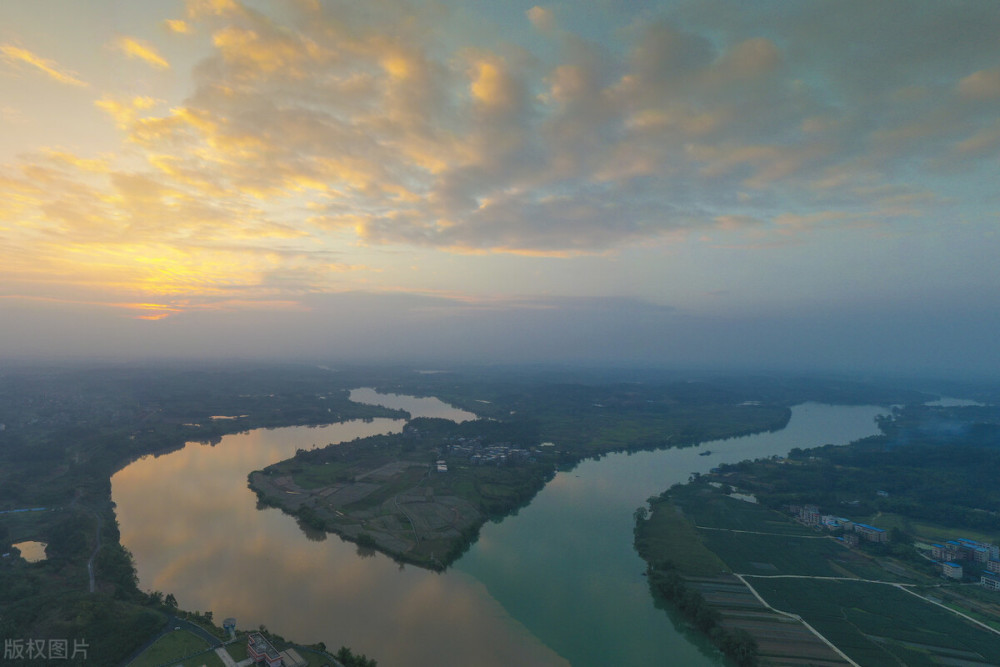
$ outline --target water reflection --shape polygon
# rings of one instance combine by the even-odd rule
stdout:
[[[381,394],[370,388],[361,388],[352,390],[349,397],[352,401],[408,411],[414,417],[425,417],[449,419],[458,422],[474,420],[478,417],[474,414],[454,407],[445,403],[434,397],[418,397],[395,394]]]
[[[141,588],[174,593],[182,608],[236,617],[244,629],[262,624],[283,635],[307,643],[322,641],[334,649],[345,644],[388,665],[557,665],[566,663],[514,621],[475,579],[458,571],[440,575],[411,567],[403,568],[379,553],[359,559],[357,547],[334,536],[321,541],[305,540],[296,520],[273,508],[258,510],[255,496],[247,486],[247,473],[293,455],[294,451],[402,429],[403,421],[383,419],[366,422],[357,421],[323,427],[260,430],[225,437],[215,447],[191,443],[182,450],[137,461],[112,477],[112,487],[123,543],[135,555]]]

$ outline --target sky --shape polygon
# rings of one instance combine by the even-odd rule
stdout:
[[[591,363],[992,374],[1000,371],[1000,2],[886,0],[583,2],[236,0],[26,0],[0,3],[0,358],[256,358]]]

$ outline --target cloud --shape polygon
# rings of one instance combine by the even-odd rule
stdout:
[[[535,6],[527,10],[526,15],[533,26],[540,30],[547,31],[552,30],[555,26],[555,21],[553,13],[550,9],[544,8],[540,6]]]
[[[139,113],[153,108],[160,101],[151,97],[145,96],[138,96],[123,100],[110,95],[106,95],[94,102],[95,106],[106,112],[115,120],[117,125],[122,128],[130,128],[137,118]]]
[[[24,48],[8,44],[0,45],[0,53],[5,61],[12,64],[23,63],[31,66],[41,71],[54,80],[69,85],[80,87],[88,87],[88,83],[78,78],[74,72],[64,70],[56,62],[44,58]]]
[[[1000,66],[992,69],[976,71],[960,80],[957,87],[959,93],[964,96],[975,99],[993,99],[1000,98]]]
[[[932,42],[916,57],[922,67],[905,67],[909,29],[928,30],[927,4],[890,19],[869,8],[858,10],[879,29],[844,22],[827,2],[812,3],[800,12],[770,12],[741,3],[705,1],[716,13],[684,2],[657,15],[640,13],[598,38],[572,33],[570,19],[556,29],[550,9],[529,9],[520,43],[473,43],[444,33],[450,16],[446,10],[394,5],[399,11],[374,13],[350,4],[333,8],[302,2],[266,14],[231,0],[189,1],[184,20],[167,24],[172,31],[205,34],[205,55],[191,72],[194,88],[186,98],[172,103],[119,90],[102,93],[95,104],[113,120],[123,141],[118,155],[78,155],[68,150],[36,151],[0,171],[0,227],[12,241],[0,254],[4,276],[29,284],[80,282],[159,295],[298,299],[305,293],[341,289],[346,276],[373,271],[334,252],[424,248],[457,253],[566,257],[610,254],[635,246],[700,236],[750,235],[761,245],[826,230],[868,225],[903,225],[945,211],[954,187],[948,174],[961,169],[980,176],[999,146],[993,105],[997,63],[986,51]],[[121,51],[162,69],[169,64],[149,45],[124,36],[116,44]],[[872,55],[849,69],[830,53],[846,44]],[[4,60],[41,67],[14,47],[4,46]],[[15,256],[28,246],[39,249],[34,269]],[[948,35],[969,22],[950,16],[942,18]],[[980,27],[970,39],[981,46]],[[880,86],[859,80],[868,73]]]
[[[164,21],[164,25],[172,32],[180,34],[189,34],[193,32],[193,29],[191,25],[185,21],[180,19],[168,19]]]
[[[734,30],[728,44],[665,19],[635,22],[629,29],[632,40],[624,56],[565,32],[553,62],[514,49],[502,53],[477,47],[441,54],[433,46],[431,16],[411,12],[398,20],[376,21],[361,12],[325,13],[315,6],[288,24],[227,1],[190,4],[189,19],[209,24],[215,52],[197,67],[198,91],[170,113],[137,118],[128,128],[130,140],[157,155],[154,161],[166,174],[216,193],[228,187],[255,198],[272,199],[312,192],[325,228],[355,229],[367,244],[407,243],[471,252],[566,253],[597,252],[687,229],[716,227],[719,211],[699,211],[698,200],[706,195],[736,203],[740,192],[752,187],[775,199],[826,182],[826,197],[845,192],[829,175],[841,164],[902,158],[931,141],[943,141],[947,114],[929,107],[923,118],[913,110],[907,122],[874,116],[863,129],[855,112],[827,104],[823,92],[803,84],[785,52],[801,46]],[[552,13],[538,6],[527,13],[536,26],[548,24]],[[775,217],[743,206],[720,216]],[[872,161],[868,180],[886,178]]]
[[[170,69],[170,64],[149,43],[132,37],[122,36],[116,40],[114,44],[115,48],[130,58],[135,58],[143,61],[157,69]]]

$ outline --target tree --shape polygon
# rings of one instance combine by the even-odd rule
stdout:
[[[174,594],[170,593],[164,597],[164,603],[169,607],[177,609],[178,604]]]
[[[644,506],[640,506],[634,511],[633,518],[637,524],[644,521],[648,519],[648,509]]]
[[[721,648],[725,654],[734,659],[740,667],[751,667],[757,664],[758,652],[758,646],[756,640],[746,631],[742,629],[736,629],[732,633],[728,633],[723,640]]]

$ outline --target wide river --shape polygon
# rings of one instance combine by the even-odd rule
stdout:
[[[721,665],[718,653],[654,606],[643,572],[645,566],[632,547],[633,511],[652,495],[722,463],[786,453],[792,448],[845,443],[877,432],[873,418],[884,411],[875,406],[849,407],[807,403],[794,407],[789,426],[778,432],[706,443],[697,447],[605,456],[560,473],[520,513],[483,527],[479,539],[451,569],[439,574],[397,564],[380,554],[361,557],[355,546],[334,536],[308,538],[293,519],[275,508],[257,509],[255,496],[247,486],[247,473],[292,456],[294,451],[402,429],[402,420],[355,421],[324,426],[263,429],[227,436],[215,445],[188,443],[182,450],[136,461],[111,478],[122,542],[135,556],[141,589],[173,593],[183,609],[212,611],[217,622],[234,615],[240,628],[266,627],[300,643],[324,642],[334,651],[343,644],[376,659],[382,666],[601,665]],[[403,408],[415,416],[434,416],[462,420],[473,416],[432,399],[379,394],[365,389],[352,392],[352,400]]]

